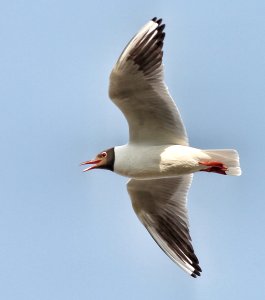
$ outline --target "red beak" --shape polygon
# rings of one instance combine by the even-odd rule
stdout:
[[[94,166],[89,167],[83,170],[83,172],[89,171],[90,170],[96,168],[98,163],[102,161],[100,160],[91,160],[83,162],[79,165],[95,164],[94,165]]]

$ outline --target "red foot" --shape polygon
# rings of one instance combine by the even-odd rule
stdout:
[[[226,175],[226,172],[228,169],[223,163],[215,161],[208,161],[206,162],[199,162],[199,164],[204,166],[208,166],[210,168],[203,169],[199,171],[212,172],[220,174]]]

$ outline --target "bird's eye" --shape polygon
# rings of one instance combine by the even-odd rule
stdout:
[[[102,158],[107,157],[107,153],[106,152],[102,152],[101,155],[101,157],[104,157]]]

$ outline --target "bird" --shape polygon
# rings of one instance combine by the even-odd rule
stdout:
[[[155,17],[146,23],[130,41],[121,54],[111,72],[109,86],[109,95],[113,102],[121,111],[127,120],[129,131],[129,140],[127,144],[110,148],[99,153],[95,159],[85,161],[80,165],[90,165],[83,172],[95,169],[105,169],[129,178],[127,189],[136,215],[158,245],[172,261],[194,278],[201,275],[202,270],[194,250],[189,230],[189,224],[187,206],[187,194],[192,181],[193,174],[200,171],[225,175],[240,176],[241,172],[238,151],[231,149],[215,149],[203,150],[189,146],[188,136],[179,111],[169,92],[164,80],[163,47],[165,36],[165,25],[162,20]]]

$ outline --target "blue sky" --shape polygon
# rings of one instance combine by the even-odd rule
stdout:
[[[156,300],[169,299],[264,299],[265,295],[264,182],[265,149],[264,134],[265,64],[264,1],[209,1],[98,1],[14,1],[0,3],[0,98],[1,103],[0,118],[1,162],[0,183],[0,298],[5,300],[148,299]],[[193,243],[203,271],[201,278],[192,279],[164,255],[135,216],[125,186],[126,179],[106,171],[95,171],[83,175],[78,163],[91,158],[105,148],[126,143],[128,134],[126,120],[108,98],[108,78],[112,67],[123,48],[137,30],[154,16],[162,17],[167,25],[164,55],[166,82],[182,114],[192,146],[204,148],[236,148],[240,153],[243,175],[239,178],[209,174],[196,174],[189,195],[189,212]]]

